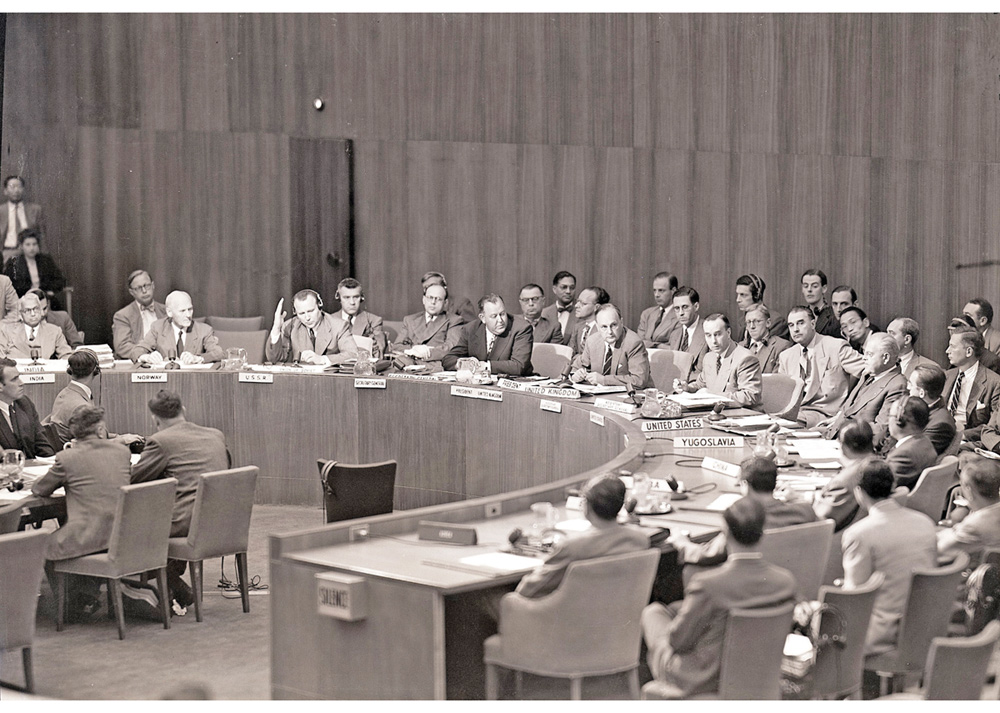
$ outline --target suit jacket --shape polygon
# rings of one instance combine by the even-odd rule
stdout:
[[[528,598],[542,597],[556,590],[564,577],[567,568],[572,562],[617,554],[623,554],[648,549],[650,545],[649,534],[625,524],[604,528],[594,528],[570,537],[557,547],[544,563],[523,577],[516,590],[518,594]]]
[[[778,358],[780,353],[792,346],[792,342],[781,337],[775,336],[768,336],[766,345],[762,345],[756,355],[761,365],[761,369],[762,373],[773,373],[777,372],[779,367]],[[748,335],[740,345],[752,352],[749,335]]]
[[[703,365],[703,357],[708,350],[707,343],[705,339],[703,327],[703,320],[699,317],[694,327],[693,336],[689,341],[686,352],[692,355],[693,359],[691,373],[693,374],[701,370]],[[684,327],[678,323],[678,327],[671,333],[667,348],[679,351]]]
[[[816,321],[815,328],[816,332],[823,335],[841,339],[842,337],[840,324],[830,305],[826,305],[816,316]]]
[[[22,230],[27,227],[31,227],[38,228],[44,235],[44,221],[41,205],[22,201],[27,222],[26,226],[19,226]],[[0,205],[0,244],[5,244],[8,229],[9,207],[10,202],[5,200]],[[19,249],[19,246],[15,245],[12,249]]]
[[[988,369],[984,369],[981,362],[969,394],[966,412],[966,420],[963,436],[965,441],[979,441],[985,425],[989,423],[996,412],[1000,410],[1000,376]],[[946,371],[946,380],[941,400],[946,404],[950,401],[959,370],[956,366]]]
[[[938,366],[934,361],[924,356],[914,353],[906,367],[902,372],[903,376],[908,380],[916,368],[921,365],[932,366]]]
[[[189,529],[199,476],[204,473],[228,469],[231,465],[231,458],[221,431],[186,421],[182,421],[157,432],[148,438],[139,460],[131,469],[131,483],[138,483],[175,477],[178,481],[170,537],[186,536]]]
[[[44,291],[53,293],[61,291],[66,285],[65,277],[50,255],[40,252],[36,257],[36,263],[39,279],[39,288]],[[25,257],[20,254],[7,260],[4,267],[4,274],[10,278],[18,296],[23,296],[32,286],[31,278]]]
[[[826,483],[814,499],[813,509],[819,519],[833,519],[835,523],[835,532],[839,532],[864,517],[867,513],[861,507],[854,495],[854,488],[860,484],[862,467],[870,458],[863,458],[846,465],[832,478]]]
[[[430,355],[427,361],[440,361],[458,342],[461,336],[462,326],[458,318],[452,315],[442,314],[436,316],[428,322],[423,311],[415,314],[408,315],[403,318],[403,328],[399,336],[399,344],[407,346],[424,345],[430,347]]]
[[[152,324],[148,334],[133,348],[130,358],[136,362],[141,355],[157,351],[166,359],[171,357],[178,358],[176,340],[171,320],[167,317],[163,317]],[[213,328],[206,323],[193,321],[184,337],[185,351],[197,356],[202,356],[205,362],[218,362],[224,358],[224,353],[215,336]]]
[[[787,341],[789,337],[789,331],[786,317],[784,315],[771,313],[768,323],[768,334],[774,338],[780,338]],[[733,331],[734,339],[739,342],[743,342],[748,336],[746,332],[745,321],[746,312],[739,310],[735,321],[735,327]]]
[[[932,568],[936,566],[937,547],[934,523],[924,514],[901,506],[891,498],[877,502],[871,509],[867,516],[844,530],[842,542],[845,590],[861,587],[876,570],[885,574],[885,581],[877,594],[865,642],[865,655],[883,653],[895,647],[900,619],[905,608],[912,571],[917,568]]]
[[[566,345],[571,345],[571,341],[573,337],[577,321],[575,314],[575,310],[572,305],[569,309],[569,317],[567,321],[566,328],[563,330],[558,318],[558,306],[554,303],[542,309],[542,316],[559,325],[561,330],[562,338],[561,344]]]
[[[663,315],[659,325],[655,325],[662,309],[655,305],[642,311],[636,332],[640,337],[644,345],[647,349],[658,347],[666,347],[672,332],[677,328],[678,324],[676,313],[670,306],[664,308]]]
[[[863,359],[843,340],[818,333],[809,346],[810,374],[806,384],[799,418],[811,426],[820,420],[836,413],[843,403],[848,393],[851,376],[859,376],[864,367]],[[794,344],[779,354],[779,373],[796,378],[800,377],[801,344]],[[814,413],[803,419],[803,410],[810,410]]]
[[[37,326],[34,344],[38,347],[41,359],[63,358],[73,352],[60,328],[43,320]],[[0,352],[10,358],[31,358],[31,349],[25,329],[25,325],[21,322],[4,323],[0,329]]]
[[[130,449],[121,443],[97,438],[87,438],[74,444],[73,448],[59,452],[49,472],[35,483],[32,490],[37,496],[48,496],[59,487],[65,487],[66,496],[67,522],[54,532],[48,543],[47,559],[62,560],[106,550],[110,541],[121,486],[129,485]]]
[[[993,352],[984,348],[984,349],[979,359],[979,363],[994,372],[1000,374],[1000,356]]]
[[[73,413],[78,407],[86,405],[94,405],[94,401],[78,384],[71,382],[58,393],[53,403],[51,411],[42,422],[43,425],[53,425],[60,440],[60,447],[72,439],[72,435],[69,428],[69,420]]]
[[[965,519],[951,528],[942,530],[937,533],[937,544],[939,556],[954,556],[960,551],[964,551],[974,557],[980,555],[984,549],[1000,549],[1000,504],[995,504],[970,513]]]
[[[387,337],[383,329],[383,321],[382,317],[374,315],[364,309],[355,315],[353,323],[350,327],[351,334],[357,336],[371,337],[376,344],[380,354],[385,355],[387,344]]]
[[[549,343],[562,344],[562,336],[561,328],[558,322],[551,320],[543,315],[540,315],[537,321],[531,325],[533,329],[533,343]],[[523,313],[520,318],[524,319]]]
[[[629,385],[636,390],[653,387],[647,351],[637,333],[624,327],[612,350],[611,375],[603,375],[603,368],[605,357],[605,341],[597,329],[593,330],[582,353],[575,358],[574,366],[598,374],[598,382],[603,385]]]
[[[113,343],[115,356],[121,359],[131,359],[135,348],[144,337],[142,320],[139,306],[137,302],[133,301],[115,313],[113,319]],[[156,319],[162,319],[166,317],[165,305],[154,301],[152,305]]]
[[[51,456],[55,453],[45,436],[34,404],[26,395],[13,403],[12,421],[15,429],[11,428],[4,417],[0,414],[0,448],[21,450],[25,455],[26,459]]]
[[[504,374],[516,376],[524,376],[532,373],[531,359],[533,330],[531,326],[520,317],[515,317],[508,314],[506,330],[496,337],[491,351],[487,351],[486,325],[480,319],[465,325],[462,329],[458,343],[442,357],[442,365],[445,370],[454,370],[459,358],[470,357],[489,362],[491,374]]]
[[[60,328],[66,340],[70,347],[74,348],[83,344],[83,340],[75,325],[67,312],[54,310],[50,310],[46,314],[45,321]]]
[[[595,334],[598,330],[595,319],[591,322],[584,322],[576,320],[568,345],[572,347],[574,358],[580,355],[583,351],[591,335]]]
[[[9,277],[5,275],[0,275],[0,316],[3,322],[15,322],[20,321],[20,315],[18,295]]]
[[[995,329],[990,324],[983,333],[984,340],[986,349],[996,354],[1000,354],[1000,330]]]
[[[319,356],[327,355],[333,364],[342,363],[350,359],[356,359],[358,355],[357,345],[351,333],[350,325],[342,320],[327,313],[323,313],[319,322],[315,328],[315,349],[310,339],[308,328],[296,317],[286,320],[282,326],[278,341],[272,343],[269,335],[265,343],[265,355],[267,360],[274,363],[298,361],[303,351],[312,351]]]
[[[749,350],[733,342],[724,356],[711,351],[704,356],[702,370],[688,386],[696,389],[705,388],[711,393],[723,395],[745,407],[758,406],[761,402],[761,391],[762,383],[760,362]],[[717,361],[721,355],[721,362]]]
[[[931,441],[924,435],[916,435],[897,445],[887,454],[886,460],[893,472],[896,486],[908,487],[912,490],[924,469],[935,465],[938,455]]]
[[[924,435],[930,440],[939,456],[947,452],[954,441],[956,436],[956,424],[954,418],[944,405],[944,401],[939,399],[938,403],[930,409],[930,420],[924,430]],[[983,438],[985,442],[985,434]]]
[[[864,379],[857,384],[846,399],[840,412],[829,429],[828,437],[835,436],[846,420],[852,418],[867,421],[872,424],[875,446],[880,448],[888,434],[888,421],[891,404],[907,395],[907,385],[897,365],[870,383]]]
[[[722,566],[698,573],[693,577],[671,625],[666,641],[647,641],[650,668],[655,679],[673,684],[684,697],[718,690],[722,651],[729,611],[735,608],[764,608],[786,603],[795,599],[796,585],[791,573],[760,558],[740,558],[727,560]],[[651,607],[663,606],[655,603]]]

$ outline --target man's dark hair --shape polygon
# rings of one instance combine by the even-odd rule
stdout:
[[[566,277],[572,278],[575,284],[577,281],[577,277],[568,271],[562,270],[555,274],[551,284],[555,285],[557,284]]]
[[[148,407],[152,414],[162,419],[173,419],[180,415],[183,407],[180,397],[177,393],[162,389],[148,402]]]
[[[348,277],[341,280],[338,284],[336,290],[337,288],[338,293],[341,288],[347,289],[353,289],[361,287],[361,283],[356,279],[352,277]]]
[[[840,317],[841,321],[844,317],[844,316],[850,313],[856,313],[862,321],[868,318],[867,314],[861,309],[855,306],[851,306],[846,308],[841,312]]]
[[[598,476],[589,482],[585,487],[584,496],[588,504],[590,511],[602,519],[607,520],[615,520],[624,503],[626,489],[624,484],[619,478],[612,476]]]
[[[777,481],[777,467],[773,459],[757,456],[753,456],[741,462],[741,479],[745,481],[750,489],[759,493],[772,494]]]
[[[700,297],[698,292],[693,287],[683,286],[676,290],[673,296],[673,300],[679,297],[688,297],[692,304],[700,303]]]
[[[722,320],[724,324],[727,329],[731,329],[731,325],[729,319],[725,314],[721,313],[714,313],[703,319],[705,323],[706,322],[718,320]]]
[[[820,278],[822,286],[827,286],[828,282],[827,277],[823,271],[818,269],[813,268],[809,268],[803,272],[800,278],[800,282],[807,276],[817,276]]]
[[[976,306],[979,312],[979,315],[987,320],[987,324],[991,324],[994,316],[993,308],[990,302],[982,298],[969,299],[968,304],[972,304]]]
[[[975,492],[982,497],[992,501],[1000,500],[1000,462],[971,453],[963,453],[961,460],[961,473]]]
[[[41,234],[37,229],[29,227],[22,230],[18,234],[17,239],[20,246],[26,239],[33,238],[40,244],[41,242]]]
[[[73,438],[79,439],[94,435],[98,433],[99,427],[104,421],[105,413],[104,409],[100,407],[89,405],[81,405],[74,410],[69,420],[68,427]]]
[[[478,313],[482,314],[486,303],[498,305],[505,305],[502,297],[495,293],[490,293],[480,298],[478,302]]]
[[[766,513],[762,504],[753,498],[744,497],[730,505],[724,512],[723,516],[730,535],[734,541],[745,546],[750,546],[759,542],[763,533]]]
[[[17,363],[12,359],[4,357],[5,358],[0,358],[0,385],[6,384],[6,381],[4,377],[4,372],[5,368],[10,367],[17,368]]]
[[[95,373],[99,365],[99,360],[95,352],[89,349],[79,349],[68,356],[68,369],[70,376],[74,379],[86,378]]]
[[[875,500],[883,500],[890,497],[893,489],[894,475],[888,463],[883,458],[873,458],[862,464],[859,486],[868,496]]]
[[[856,292],[852,286],[846,285],[838,285],[831,291],[831,295],[840,292],[849,292],[851,296],[852,303],[857,302],[857,296]]]
[[[913,371],[916,384],[924,390],[928,399],[933,400],[941,397],[946,380],[946,375],[943,369],[939,366],[935,364],[929,365],[924,364],[916,367]]]
[[[921,429],[926,428],[930,417],[929,408],[927,404],[923,399],[913,396],[907,396],[902,398],[900,405],[897,410],[898,419],[900,427],[904,427],[910,424],[915,424]]]
[[[815,321],[816,317],[814,312],[809,306],[805,305],[795,305],[788,311],[788,315],[786,318],[786,320],[790,319],[792,314],[796,312],[803,312],[809,315],[811,320]]]
[[[590,286],[580,291],[580,294],[585,291],[592,291],[595,295],[597,305],[602,305],[610,302],[610,297],[607,291],[598,286]]]
[[[962,314],[951,319],[948,326],[948,330],[962,330],[965,328],[976,330],[976,326],[972,318],[968,315]]]
[[[537,289],[542,292],[543,297],[544,295],[544,291],[542,287],[535,283],[528,283],[521,287],[518,293],[518,297],[524,290],[531,289]]]
[[[4,180],[3,186],[6,188],[10,182],[15,179],[21,182],[23,188],[27,185],[24,180],[21,176],[17,175],[8,175]]]
[[[873,432],[870,425],[867,421],[856,419],[848,419],[846,423],[841,429],[839,433],[839,440],[842,445],[857,453],[874,453],[873,438]]]
[[[764,294],[766,290],[766,284],[764,280],[756,275],[751,273],[742,275],[738,277],[735,284],[738,286],[745,286],[750,288],[751,297],[754,303],[759,303],[763,302]]]
[[[661,271],[654,276],[654,281],[657,279],[668,279],[668,288],[671,289],[676,290],[679,284],[676,276],[666,271]]]
[[[147,270],[143,269],[137,269],[130,273],[127,279],[127,287],[130,288],[132,287],[132,283],[136,277],[145,274],[152,281],[152,277],[149,274]]]

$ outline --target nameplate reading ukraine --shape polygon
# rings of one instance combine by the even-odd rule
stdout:
[[[386,379],[382,378],[355,378],[354,385],[356,389],[386,389]]]
[[[47,383],[55,383],[55,373],[30,373],[21,375],[21,381],[26,384]]]
[[[158,382],[164,383],[167,382],[167,374],[164,372],[160,372],[156,373],[131,373],[131,383]]]
[[[452,385],[450,392],[452,396],[458,396],[468,398],[480,399],[500,402],[504,399],[502,392],[492,390],[469,387],[464,386]]]
[[[678,419],[669,419],[650,421],[644,421],[641,425],[641,431],[645,433],[656,432],[664,432],[682,430],[691,430],[700,429],[704,427],[702,418],[680,418]]]
[[[238,376],[238,382],[241,383],[269,384],[273,383],[273,374],[260,372],[240,372]]]
[[[676,437],[673,442],[676,449],[730,448],[744,448],[744,438],[740,436],[703,436],[701,437]]]

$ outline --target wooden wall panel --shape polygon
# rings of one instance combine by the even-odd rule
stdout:
[[[227,54],[226,23],[230,21],[229,16],[200,14],[179,16],[178,23],[180,30],[177,75],[180,83],[181,105],[184,129],[190,131],[225,131],[230,128],[228,70],[231,59]],[[157,39],[147,34],[147,42],[156,43]]]
[[[161,14],[147,14],[137,19],[137,27],[140,34],[138,85],[141,128],[147,130],[178,131],[184,128],[184,114],[192,97],[182,95],[182,87],[188,80],[181,68],[181,55],[187,46],[186,37],[182,39],[181,18],[175,15]]]
[[[78,121],[81,126],[94,126],[112,128],[139,128],[141,67],[140,54],[142,17],[137,15],[95,15],[79,15],[76,37],[78,54],[76,70],[78,101]]]

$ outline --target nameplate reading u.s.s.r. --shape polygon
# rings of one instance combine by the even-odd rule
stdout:
[[[164,383],[167,382],[167,375],[164,371],[157,373],[131,373],[131,383],[158,382]]]
[[[270,373],[254,372],[240,372],[238,376],[239,383],[269,384],[273,383],[273,379],[274,375]]]

